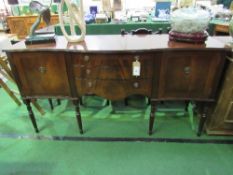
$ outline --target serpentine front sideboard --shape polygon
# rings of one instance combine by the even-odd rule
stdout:
[[[157,102],[161,101],[176,100],[194,101],[202,104],[202,110],[197,135],[201,134],[207,115],[208,104],[215,101],[225,61],[225,49],[223,44],[213,38],[209,37],[205,44],[191,44],[168,41],[168,35],[127,35],[123,36],[117,35],[92,35],[86,37],[84,42],[73,44],[68,44],[64,37],[60,36],[56,37],[56,43],[48,44],[30,45],[26,46],[23,41],[16,44],[10,49],[6,50],[12,70],[22,97],[28,109],[29,115],[36,132],[39,132],[33,112],[30,105],[30,99],[45,98],[70,99],[74,102],[80,133],[83,133],[81,117],[79,107],[79,100],[81,96],[88,94],[94,94],[112,100],[116,100],[125,98],[130,95],[137,94],[147,96],[151,101],[151,110],[149,122],[149,134],[152,134]]]

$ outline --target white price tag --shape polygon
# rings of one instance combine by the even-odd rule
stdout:
[[[132,67],[132,72],[133,76],[140,76],[140,72],[141,66],[139,61],[137,60],[133,62]]]

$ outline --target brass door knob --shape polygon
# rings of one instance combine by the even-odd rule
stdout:
[[[43,74],[46,73],[47,69],[46,71],[46,67],[42,66],[39,67],[39,72]]]
[[[191,68],[188,66],[184,68],[184,73],[187,75],[189,75],[191,71]]]
[[[91,86],[92,88],[92,82],[88,82],[87,86],[90,88]]]
[[[87,73],[89,75],[91,72],[90,68],[89,70],[88,68],[86,71],[86,75]]]

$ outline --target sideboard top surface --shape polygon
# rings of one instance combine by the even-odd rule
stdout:
[[[178,42],[170,41],[167,34],[163,34],[161,35],[127,35],[123,36],[119,35],[88,35],[85,37],[85,41],[78,43],[68,43],[64,36],[56,36],[56,43],[42,44],[25,45],[24,40],[5,50],[5,51],[10,52],[33,51],[56,51],[77,52],[124,52],[147,51],[151,51],[158,50],[156,51],[171,50],[214,50],[223,50],[228,49],[225,47],[225,43],[219,41],[213,37],[208,37],[207,41],[203,44],[195,44]]]

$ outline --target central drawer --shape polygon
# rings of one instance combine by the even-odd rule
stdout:
[[[140,53],[142,54],[80,54],[74,55],[73,64],[74,73],[75,77],[80,78],[87,78],[107,80],[120,80],[133,79],[137,78],[144,79],[152,78],[153,55],[151,54],[146,54]],[[137,61],[140,65],[140,72],[139,76],[134,76],[133,73],[133,63]]]
[[[139,94],[137,95],[142,95],[150,97],[151,95],[152,80],[150,79],[126,80],[106,80],[86,79],[80,79],[76,78],[76,84],[78,95],[81,96],[87,94],[91,95],[93,94],[112,100],[117,100],[122,99],[130,95]]]

